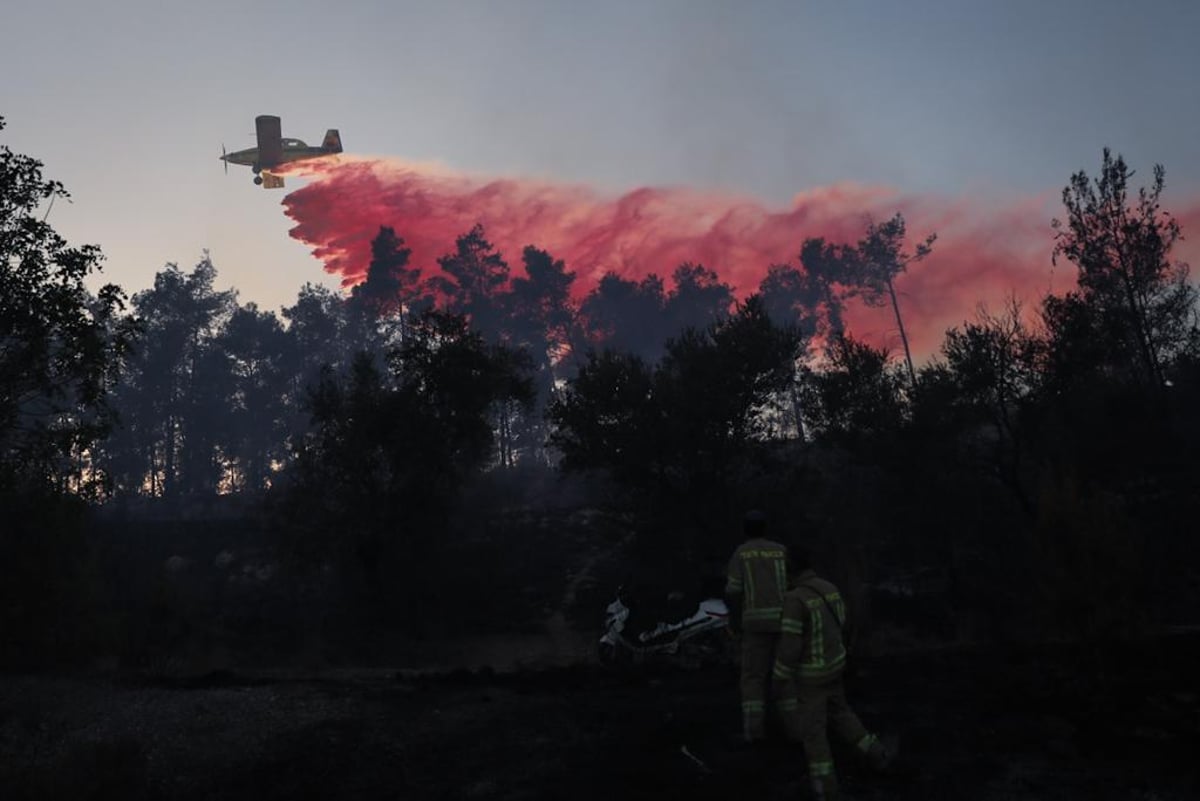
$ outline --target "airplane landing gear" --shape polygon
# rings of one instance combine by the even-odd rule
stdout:
[[[253,174],[257,175],[261,172],[261,168],[259,164],[255,163],[251,167]]]
[[[261,185],[263,182],[263,178],[259,175],[255,175],[253,181],[255,185]]]

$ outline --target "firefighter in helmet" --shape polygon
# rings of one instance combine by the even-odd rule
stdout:
[[[886,748],[873,733],[868,732],[846,701],[842,680],[847,654],[843,632],[846,621],[845,605],[837,587],[816,575],[811,566],[808,551],[794,546],[789,553],[789,566],[793,575],[792,587],[784,597],[779,639],[772,674],[774,692],[784,731],[790,741],[803,743],[815,796],[820,801],[835,801],[838,789],[827,731],[830,727],[837,736],[859,750],[874,768],[883,771],[893,760],[894,746]]]
[[[730,625],[741,638],[740,688],[744,738],[750,744],[765,739],[766,706],[774,651],[779,632],[786,581],[787,550],[784,545],[766,538],[767,519],[761,511],[751,511],[745,515],[743,523],[744,542],[733,553],[728,566],[725,594],[730,608]]]

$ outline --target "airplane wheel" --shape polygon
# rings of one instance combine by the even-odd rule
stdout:
[[[253,173],[257,176],[261,171],[261,167],[257,164],[253,164],[251,168]]]
[[[263,179],[260,175],[256,175],[253,180],[254,184],[256,185],[260,185],[263,183]]]

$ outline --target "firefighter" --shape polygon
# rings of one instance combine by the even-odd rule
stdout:
[[[811,566],[807,550],[793,547],[789,555],[789,566],[793,576],[791,587],[784,597],[779,641],[772,672],[773,686],[784,731],[790,741],[803,743],[815,796],[820,801],[834,801],[837,797],[837,783],[827,732],[830,727],[839,738],[856,747],[875,769],[882,771],[891,764],[894,748],[886,748],[875,735],[867,731],[845,699],[842,677],[847,655],[843,631],[846,621],[845,605],[837,587],[816,575]]]
[[[762,512],[752,511],[745,515],[743,523],[744,542],[736,549],[729,562],[725,593],[730,609],[730,625],[741,638],[740,688],[744,738],[747,743],[756,743],[765,739],[766,706],[775,645],[779,634],[786,579],[787,550],[785,546],[766,538],[767,519]]]

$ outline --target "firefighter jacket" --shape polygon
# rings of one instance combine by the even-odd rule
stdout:
[[[779,641],[772,677],[780,681],[797,681],[801,683],[819,683],[838,677],[844,669],[846,660],[843,630],[846,619],[845,606],[839,591],[833,584],[816,576],[813,571],[807,570],[796,577],[795,586],[784,597]]]
[[[780,619],[783,609],[783,596],[786,589],[786,547],[779,543],[763,538],[753,538],[744,542],[734,553],[729,563],[725,593],[728,598],[740,598],[742,630],[750,632],[778,632],[780,628]]]

